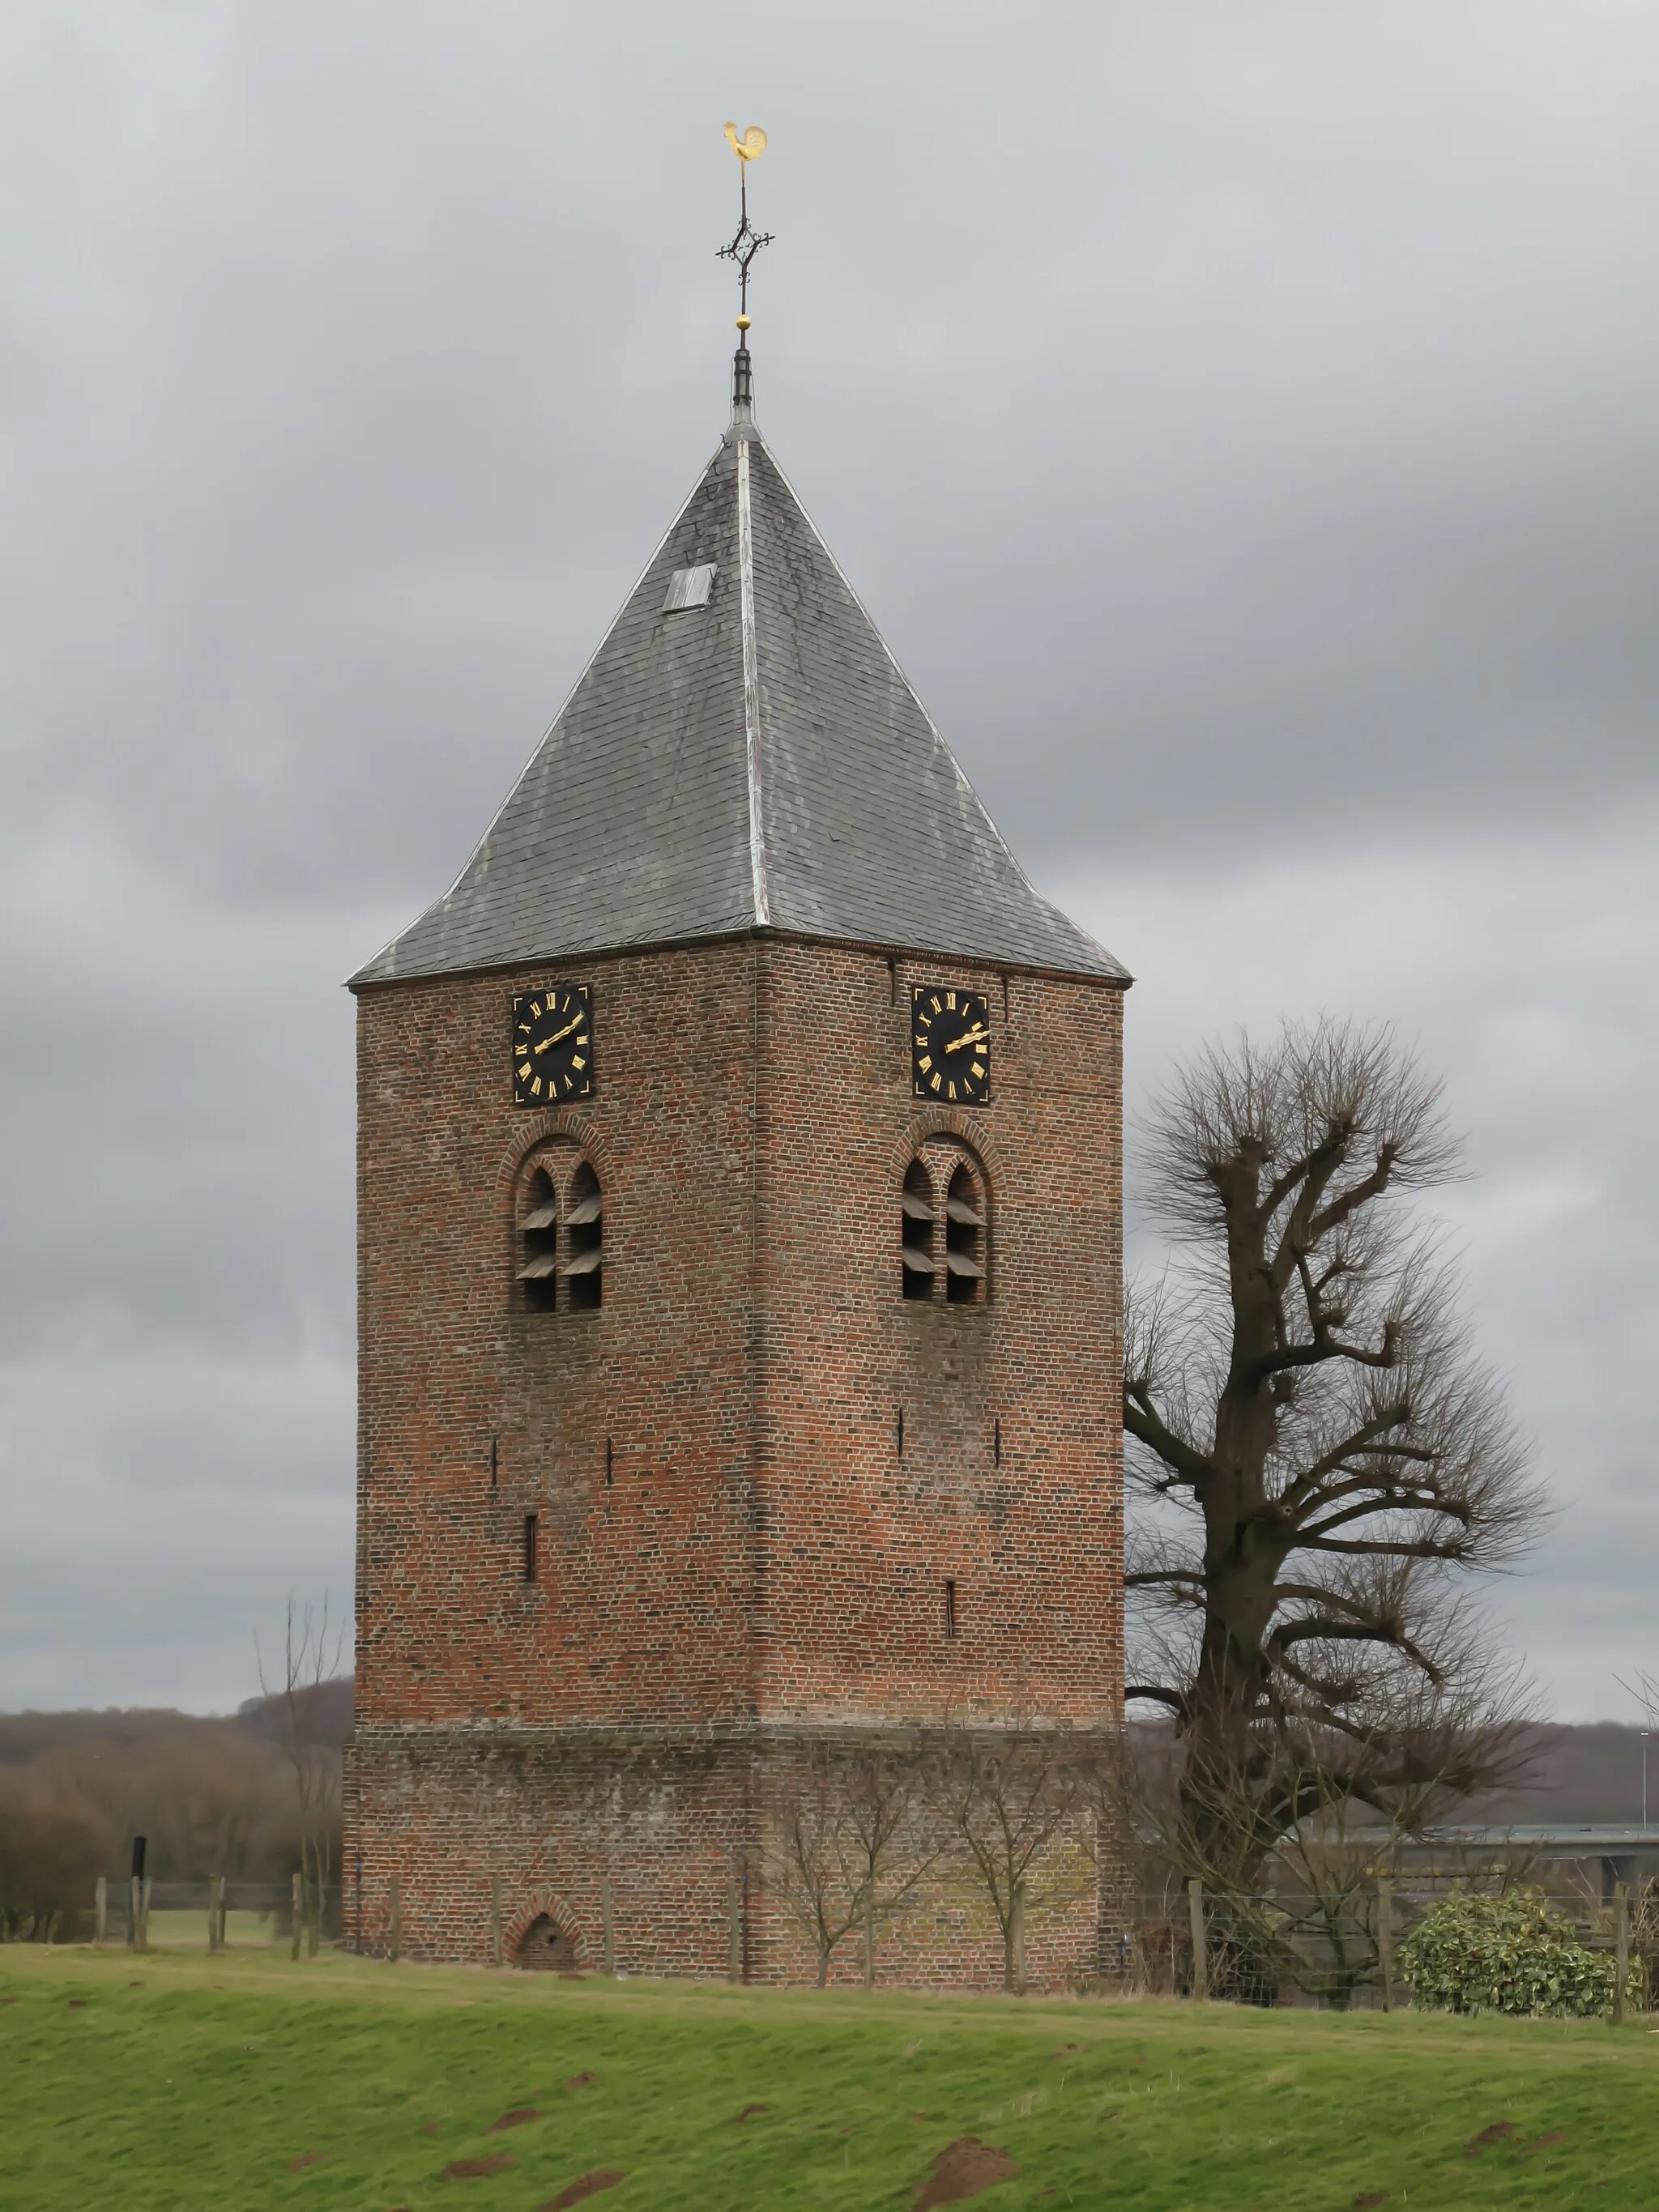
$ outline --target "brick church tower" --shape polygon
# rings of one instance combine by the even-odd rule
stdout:
[[[351,979],[359,1018],[360,1429],[356,1733],[348,1759],[345,1911],[365,1949],[776,1979],[804,1971],[799,1943],[766,1885],[778,1790],[810,1747],[925,1741],[930,1730],[1115,1732],[1121,1718],[1121,1041],[1125,969],[1031,888],[790,487],[751,418],[745,343],[732,425],[528,768],[452,890]],[[880,1940],[880,1978],[997,1983],[997,1933],[947,1881]],[[1092,1907],[1032,1936],[1034,1979],[1093,1971]]]

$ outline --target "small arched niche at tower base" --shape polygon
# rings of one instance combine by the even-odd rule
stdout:
[[[903,1300],[967,1306],[983,1304],[988,1293],[990,1225],[988,1186],[982,1163],[969,1146],[953,1137],[938,1137],[924,1141],[908,1162],[896,1194],[898,1221],[898,1290]]]
[[[570,1973],[579,1971],[575,1950],[568,1936],[552,1916],[542,1913],[534,1919],[520,1941],[514,1956],[514,1965],[526,1971]]]

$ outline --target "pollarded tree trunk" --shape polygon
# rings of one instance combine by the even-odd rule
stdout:
[[[1172,1239],[1172,1263],[1159,1290],[1131,1299],[1123,1406],[1132,1481],[1153,1509],[1126,1587],[1142,1605],[1150,1659],[1127,1692],[1171,1713],[1184,1744],[1180,1844],[1194,1872],[1246,1886],[1279,1835],[1322,1804],[1352,1796],[1393,1813],[1435,1790],[1476,1787],[1505,1764],[1515,1713],[1459,1603],[1459,1578],[1506,1564],[1527,1541],[1540,1508],[1500,1390],[1471,1352],[1450,1275],[1402,1198],[1447,1179],[1455,1158],[1439,1118],[1439,1089],[1386,1034],[1324,1022],[1310,1031],[1287,1028],[1272,1046],[1207,1051],[1178,1077],[1153,1114],[1150,1199]]]

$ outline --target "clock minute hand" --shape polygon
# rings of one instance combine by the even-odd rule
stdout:
[[[988,1041],[988,1031],[982,1029],[976,1029],[962,1035],[945,1046],[944,1050],[948,1053],[981,1044]]]
[[[580,1016],[566,1025],[564,1029],[533,1047],[533,1052],[538,1054],[551,1048],[581,1026],[584,1017]]]

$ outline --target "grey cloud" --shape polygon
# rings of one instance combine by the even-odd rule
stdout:
[[[338,1579],[351,1456],[347,1401],[293,1430],[260,1378],[349,1371],[351,1316],[349,1012],[337,981],[452,879],[702,464],[722,422],[733,301],[713,252],[734,220],[726,116],[772,131],[755,206],[779,240],[758,265],[755,346],[768,436],[1002,825],[1040,874],[1083,884],[1083,915],[1143,977],[1130,1009],[1143,1066],[1239,1006],[1294,1006],[1308,976],[1216,949],[1267,907],[1258,861],[1297,870],[1317,854],[1457,871],[1459,836],[1512,841],[1506,899],[1535,864],[1593,884],[1609,817],[1652,793],[1659,308],[1643,278],[1659,194],[1659,16],[1613,1],[1383,5],[738,6],[720,24],[659,2],[621,11],[318,4],[27,5],[0,26],[12,107],[0,159],[0,373],[9,488],[1,523],[0,1068],[11,1143],[0,1164],[0,1383],[33,1406],[40,1376],[116,1359],[126,1381],[65,1416],[65,1453],[136,1505],[174,1462],[242,1501],[295,1474],[320,1515],[316,1547],[227,1505],[228,1589]],[[1601,1055],[1583,1097],[1472,1076],[1486,969],[1451,986],[1437,1035],[1483,1129],[1526,1162],[1553,1162],[1586,1118],[1627,1131],[1642,1096],[1613,1004],[1569,1048]],[[1404,993],[1437,957],[1385,898],[1322,988],[1363,1006],[1368,975]],[[245,1691],[240,1639],[206,1612],[158,1669]],[[166,1449],[128,1453],[131,1394],[151,1357],[178,1401]],[[258,1466],[225,1459],[216,1372],[268,1437]],[[1599,1203],[1574,1234],[1625,1281],[1624,1231]],[[1629,1410],[1604,1389],[1597,1467],[1630,1462]],[[1517,1021],[1579,992],[1570,960],[1515,999]],[[66,1642],[114,1613],[66,1582]],[[1215,989],[1161,1001],[1179,972],[1208,957]],[[157,1606],[193,1581],[155,1553]],[[1585,1313],[1613,1310],[1587,1260]],[[1501,1327],[1541,1341],[1532,1310]]]

